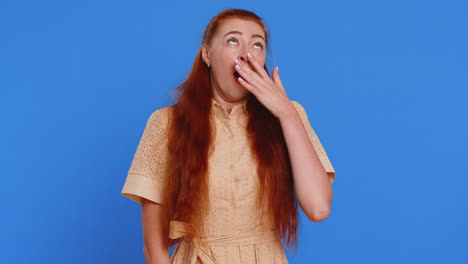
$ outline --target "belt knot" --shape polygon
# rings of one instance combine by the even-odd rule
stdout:
[[[169,237],[172,239],[176,239],[182,237],[186,237],[191,246],[187,250],[192,252],[185,252],[184,256],[187,258],[183,263],[195,264],[198,259],[202,260],[202,263],[216,264],[214,260],[211,256],[209,247],[210,245],[223,246],[236,246],[253,244],[270,241],[278,239],[276,232],[272,230],[268,231],[258,232],[243,234],[225,236],[209,237],[200,237],[197,230],[191,223],[179,221],[170,221],[170,228]]]

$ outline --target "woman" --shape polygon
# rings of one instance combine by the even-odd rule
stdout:
[[[297,102],[289,99],[281,82],[277,66],[273,71],[271,80],[265,65],[268,32],[260,17],[251,12],[240,9],[230,9],[217,14],[206,27],[202,43],[188,78],[178,89],[178,100],[176,104],[154,111],[149,118],[128,173],[122,194],[142,205],[142,215],[144,239],[144,253],[147,263],[210,263],[287,263],[281,240],[291,247],[297,247],[298,203],[310,221],[323,221],[329,215],[332,198],[331,184],[335,177],[335,172],[316,134],[310,125],[304,108]],[[167,248],[178,243],[170,260]]]

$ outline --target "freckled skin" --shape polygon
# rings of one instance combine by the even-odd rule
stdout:
[[[252,36],[252,34],[258,34],[265,38],[265,34],[261,27],[256,23],[252,21],[235,18],[231,18],[223,21],[214,36],[211,43],[202,43],[202,55],[203,59],[211,68],[211,81],[213,89],[213,96],[216,101],[225,107],[226,111],[230,112],[233,106],[244,101],[249,92],[246,88],[241,85],[233,76],[236,58],[247,61],[247,53],[251,52],[261,64],[265,65],[266,55],[266,44],[264,39]],[[229,31],[240,31],[242,35],[232,33],[225,36]]]

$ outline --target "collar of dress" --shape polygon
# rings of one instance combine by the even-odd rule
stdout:
[[[241,103],[234,105],[231,110],[231,113],[233,113],[238,111],[238,108],[240,108],[242,112],[246,114],[247,112],[247,104],[248,98]],[[223,106],[217,102],[213,97],[211,100],[211,104],[212,108],[214,107],[218,107],[222,110],[225,111]]]

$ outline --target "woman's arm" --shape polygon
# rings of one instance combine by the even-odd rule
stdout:
[[[241,76],[238,81],[248,90],[255,95],[258,100],[274,115],[280,120],[283,133],[287,146],[292,166],[296,196],[302,209],[310,220],[316,222],[321,221],[328,217],[330,210],[330,205],[332,198],[332,190],[328,175],[317,154],[302,122],[301,117],[288,97],[279,75],[277,66],[272,72],[272,80],[269,76],[264,67],[264,62],[260,59],[255,58],[252,54],[248,53],[247,56],[249,63],[238,60],[235,61],[237,71]]]
[[[296,195],[300,206],[309,219],[314,222],[318,222],[327,218],[330,213],[330,206],[332,199],[332,188],[327,174],[310,140],[303,124],[300,116],[293,104],[290,104],[289,110],[281,115],[279,117],[289,154],[292,168]]]
[[[142,205],[142,218],[144,242],[144,253],[146,264],[169,264],[170,262],[168,247],[168,234],[169,226],[168,217],[162,205],[143,198]]]

